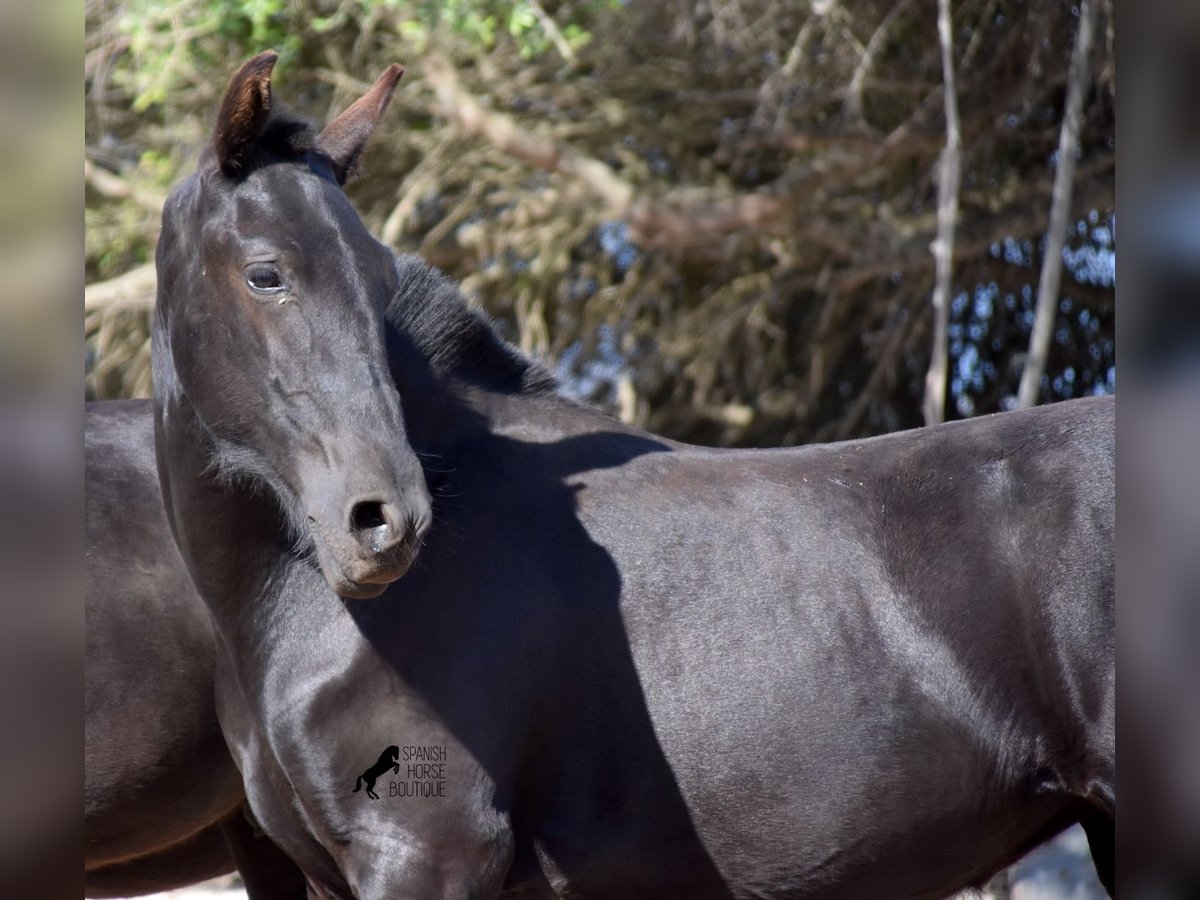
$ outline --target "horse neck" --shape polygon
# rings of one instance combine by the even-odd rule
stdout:
[[[445,462],[454,458],[458,447],[477,444],[495,435],[533,430],[550,439],[604,428],[610,430],[622,428],[608,417],[578,405],[554,393],[492,388],[476,379],[462,376],[454,371],[435,371],[422,355],[405,360],[392,359],[392,371],[401,400],[409,443],[421,456]]]
[[[277,576],[288,551],[286,524],[283,513],[267,493],[247,483],[223,480],[212,463],[218,449],[212,434],[201,422],[180,387],[169,358],[162,360],[155,349],[155,449],[164,504],[174,537],[196,587],[222,630],[226,631],[255,607],[245,599],[260,596]]]

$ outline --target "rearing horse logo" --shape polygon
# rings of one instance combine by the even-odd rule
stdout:
[[[358,792],[362,787],[365,780],[367,796],[373,799],[380,799],[374,790],[377,779],[392,768],[394,774],[398,774],[400,766],[399,759],[399,746],[393,745],[385,749],[376,763],[365,770],[358,778],[352,792]]]

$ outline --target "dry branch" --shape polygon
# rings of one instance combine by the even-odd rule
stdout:
[[[543,30],[554,45],[562,58],[570,65],[574,65],[576,61],[575,53],[554,20],[537,0],[529,0],[529,5]]]
[[[84,178],[87,185],[105,197],[118,200],[127,200],[145,210],[156,214],[160,214],[166,195],[131,184],[118,176],[96,165],[92,161],[84,158]]]
[[[128,271],[117,277],[85,286],[84,312],[136,309],[149,309],[154,305],[156,288],[156,272],[154,263],[146,263]]]
[[[845,113],[849,118],[864,124],[863,103],[863,92],[867,78],[878,54],[889,32],[901,15],[906,11],[912,0],[898,0],[885,16],[870,38],[851,79],[844,104]]]
[[[444,58],[432,56],[426,60],[424,72],[437,97],[441,112],[466,133],[484,138],[499,149],[536,167],[579,179],[603,200],[618,217],[626,216],[634,200],[634,188],[600,161],[576,152],[551,138],[536,135],[524,129],[510,116],[485,109],[480,101],[463,88],[451,65]]]
[[[961,136],[958,112],[949,0],[938,0],[938,29],[942,56],[945,90],[946,145],[940,160],[938,184],[938,232],[931,249],[936,263],[935,283],[932,300],[934,312],[934,335],[931,361],[926,378],[923,411],[926,424],[936,424],[943,421],[948,367],[948,343],[947,336],[953,260],[954,234],[958,210],[958,196],[960,181]]]
[[[1078,27],[1070,67],[1067,96],[1060,134],[1057,169],[1055,176],[1046,249],[1040,274],[1034,327],[1031,335],[1028,357],[1021,379],[1018,394],[1018,408],[1029,408],[1037,403],[1041,378],[1045,370],[1051,336],[1058,307],[1062,265],[1062,254],[1071,206],[1075,168],[1084,95],[1088,86],[1090,52],[1095,19],[1095,0],[1082,0]]]
[[[810,194],[814,183],[851,172],[868,169],[885,152],[897,152],[897,145],[907,134],[873,147],[868,158],[846,158],[831,166],[815,166],[810,170],[789,172],[760,190],[735,194],[712,189],[676,190],[661,198],[647,196],[605,164],[550,137],[535,134],[522,127],[512,116],[486,109],[480,100],[464,89],[449,62],[438,56],[426,60],[425,74],[438,99],[439,111],[467,134],[483,138],[497,148],[537,168],[580,180],[605,204],[611,214],[629,224],[632,239],[644,248],[686,248],[719,242],[734,233],[762,231],[780,221]]]
[[[606,334],[629,367],[618,387],[601,378],[590,399],[665,435],[700,442],[772,445],[918,425],[934,324],[939,158],[946,145],[945,97],[935,3],[822,0],[814,5],[740,0],[735,4],[630,4],[586,19],[591,41],[573,46],[574,66],[551,34],[531,59],[507,33],[486,49],[451,26],[426,21],[428,42],[399,41],[416,82],[398,94],[392,123],[351,195],[371,231],[443,268],[516,339],[552,358],[578,343],[572,371],[587,375]],[[1059,142],[1061,122],[1039,113],[1065,93],[1078,21],[1061,3],[960,0],[949,9],[959,30],[953,54],[960,125],[961,179],[952,250],[954,292],[993,280],[1008,294],[1037,276],[989,249],[1046,235],[1056,172],[1046,161]],[[201,7],[181,6],[177,22],[156,31],[155,58],[174,67],[166,106],[135,112],[133,93],[144,85],[139,62],[121,43],[113,6],[89,4],[89,48],[88,73],[88,271],[108,274],[143,253],[161,185],[122,167],[140,148],[155,146],[181,166],[210,123],[213,87],[226,79],[228,61],[254,50],[221,33],[202,34],[184,60],[167,58]],[[319,34],[290,28],[305,44],[285,95],[314,120],[343,106],[396,56],[399,17],[381,7]],[[98,397],[126,396],[149,391],[148,318],[154,289],[149,268],[86,289],[90,389]],[[1091,80],[1103,90],[1087,92],[1072,210],[1113,210],[1110,101],[1112,54],[1104,30],[1109,2],[1096,11]],[[1029,334],[1023,311],[996,311],[994,341],[979,346],[985,384],[965,389],[981,413],[1016,391]],[[1053,348],[1091,383],[1110,362],[1091,362],[1092,340],[1071,317],[1072,347]],[[1112,322],[1110,288],[1073,286],[1071,296],[1098,316],[1107,342]],[[632,226],[620,237],[663,252],[615,252],[601,223],[615,219]],[[539,3],[555,26],[580,23],[585,5]],[[301,23],[302,8],[285,4],[280,25]]]

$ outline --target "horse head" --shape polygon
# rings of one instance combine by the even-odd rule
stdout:
[[[160,402],[193,417],[212,449],[214,471],[232,481],[249,481],[274,493],[301,546],[314,550],[324,576],[339,595],[353,599],[377,596],[410,567],[432,513],[422,468],[407,440],[399,395],[389,372],[384,339],[384,311],[398,284],[393,253],[369,234],[342,189],[389,102],[404,69],[391,65],[364,96],[319,133],[272,107],[271,78],[277,55],[267,51],[246,62],[232,77],[197,172],[172,191],[165,206],[157,254],[158,290],[154,344],[156,389]]]

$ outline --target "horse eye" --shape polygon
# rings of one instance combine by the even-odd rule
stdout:
[[[255,264],[248,267],[246,271],[246,280],[251,289],[263,293],[273,293],[283,290],[285,286],[281,275],[276,267],[270,264]]]

